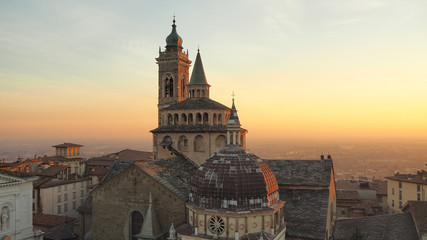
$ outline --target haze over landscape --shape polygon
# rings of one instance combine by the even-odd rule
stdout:
[[[199,45],[208,81],[211,85],[211,97],[230,107],[232,90],[236,93],[236,105],[243,127],[249,130],[248,149],[265,158],[317,159],[321,153],[333,155],[338,170],[355,169],[354,164],[369,168],[386,168],[390,172],[371,175],[382,176],[402,167],[421,169],[427,161],[427,69],[425,65],[427,61],[427,1],[224,1],[206,2],[192,1],[185,4],[177,2],[162,3],[145,1],[130,1],[125,6],[118,1],[0,1],[0,157],[11,161],[17,158],[50,153],[52,145],[64,142],[77,142],[86,146],[84,150],[88,157],[128,148],[152,151],[152,137],[149,131],[157,126],[157,66],[154,59],[158,54],[159,46],[163,49],[175,11],[179,35],[193,62]]]

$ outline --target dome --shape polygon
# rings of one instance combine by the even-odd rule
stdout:
[[[176,29],[175,20],[173,20],[172,31],[166,39],[166,43],[167,43],[166,47],[175,46],[182,47],[182,39],[177,33]]]
[[[254,154],[247,153],[241,146],[229,145],[228,147],[220,151],[209,158],[202,164],[194,174],[192,178],[189,200],[199,207],[210,209],[243,210],[257,209],[268,207],[275,203],[279,200],[279,195],[277,182],[273,173],[266,163]]]

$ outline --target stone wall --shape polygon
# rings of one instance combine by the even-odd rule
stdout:
[[[145,216],[149,202],[149,194],[152,193],[153,207],[160,221],[162,229],[167,232],[172,222],[177,226],[185,222],[185,201],[162,185],[155,181],[152,177],[136,166],[134,165],[124,171],[93,191],[92,215],[94,239],[123,239],[130,240],[131,217],[132,211],[138,211]]]

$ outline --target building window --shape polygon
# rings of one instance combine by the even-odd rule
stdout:
[[[401,190],[402,186],[402,182],[399,182],[399,187]]]
[[[73,210],[76,210],[76,201],[73,201]]]
[[[35,211],[35,203],[33,201],[32,206],[32,210]]]
[[[78,173],[78,167],[74,167],[75,174],[76,173]]]
[[[58,186],[58,192],[61,192],[61,187],[63,186]]]
[[[395,206],[394,201],[393,199],[392,201],[392,204],[391,204],[393,208]]]
[[[73,192],[73,199],[76,199],[76,192]]]
[[[68,210],[68,204],[66,203],[64,203],[64,212],[65,214]]]
[[[64,185],[64,191],[67,191],[68,189],[68,185]]]
[[[392,195],[394,195],[394,188],[392,188]]]
[[[417,192],[420,192],[421,188],[421,186],[419,185],[417,185]]]
[[[417,193],[417,200],[420,201],[421,200],[421,196],[420,193]]]
[[[399,208],[402,208],[402,201],[399,201]]]
[[[62,200],[62,195],[58,195],[58,201],[56,202],[60,203]]]
[[[61,205],[58,205],[57,208],[57,214],[61,214]]]
[[[81,197],[84,197],[84,190],[81,190]]]
[[[33,191],[32,198],[35,199],[35,191]]]
[[[64,201],[67,201],[68,199],[68,194],[64,194]]]
[[[134,240],[138,240],[138,238],[136,237],[134,237],[134,235],[140,233],[141,228],[143,223],[143,217],[141,213],[137,211],[133,211],[135,212],[132,212],[131,231],[131,239]]]
[[[76,189],[76,183],[73,183],[73,189]]]
[[[399,200],[402,200],[402,192],[403,191],[399,190]]]
[[[81,182],[81,187],[84,187],[84,181]]]

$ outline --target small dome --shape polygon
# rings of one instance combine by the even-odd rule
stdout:
[[[268,207],[275,203],[279,200],[279,195],[277,182],[273,173],[266,163],[254,154],[247,153],[241,146],[229,145],[228,147],[220,151],[209,158],[199,167],[192,178],[190,193],[189,199],[196,205],[203,208],[212,209],[241,210],[247,210]]]
[[[175,46],[182,47],[182,39],[177,33],[176,29],[175,20],[173,20],[172,31],[168,37],[166,39],[166,43],[167,43],[166,47]]]

